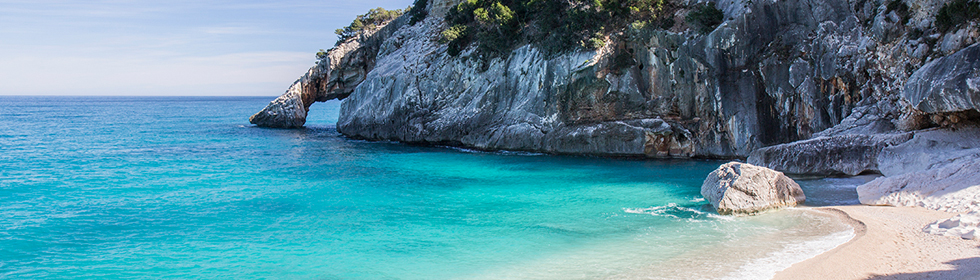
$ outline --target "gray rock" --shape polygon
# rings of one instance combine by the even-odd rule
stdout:
[[[819,136],[894,132],[896,115],[910,115],[894,103],[896,94],[922,59],[913,59],[922,42],[907,39],[909,28],[897,25],[894,11],[886,13],[884,1],[865,1],[858,5],[845,0],[805,0],[717,2],[729,20],[704,36],[680,24],[669,30],[626,30],[598,51],[575,50],[551,56],[528,44],[515,49],[507,56],[484,61],[474,53],[474,45],[457,57],[446,55],[446,44],[437,43],[446,24],[442,16],[460,0],[430,0],[428,18],[409,27],[404,16],[380,30],[340,45],[284,94],[253,118],[258,125],[292,127],[302,123],[310,103],[334,98],[343,99],[338,131],[352,138],[456,145],[492,150],[517,150],[556,153],[661,157],[746,157],[759,148]],[[911,0],[913,23],[930,22],[942,0]],[[626,52],[635,64],[614,70],[613,57]],[[830,168],[819,172],[858,172],[871,165],[854,164],[863,168]],[[977,39],[973,25],[960,35],[964,42]],[[967,78],[965,87],[977,89],[980,79]],[[921,34],[934,42],[945,34]],[[889,106],[873,106],[872,100],[888,100]]]
[[[891,98],[874,102],[870,98],[868,104],[858,104],[858,107],[854,108],[849,116],[835,126],[814,134],[815,137],[829,137],[843,135],[864,135],[887,134],[899,132],[894,120],[900,116],[902,112],[896,102],[898,98]]]
[[[954,112],[968,110],[980,110],[980,90],[978,86],[980,82],[980,44],[975,44],[948,56],[934,60],[916,71],[909,79],[901,95],[910,102],[914,108],[927,113],[935,113]]]
[[[444,26],[440,19],[430,18],[415,26],[402,28],[392,37],[405,39],[400,48],[379,54],[376,67],[343,103],[337,130],[353,138],[460,145],[485,149],[527,150],[537,152],[660,157],[744,157],[759,147],[807,138],[843,119],[861,98],[843,88],[852,87],[836,76],[837,70],[825,70],[820,74],[836,80],[826,81],[815,75],[816,69],[834,68],[840,55],[855,55],[859,41],[846,39],[853,34],[856,20],[848,19],[849,5],[841,1],[822,6],[817,14],[805,11],[812,5],[801,1],[745,3],[753,8],[732,7],[728,13],[749,13],[753,10],[773,10],[748,16],[732,14],[733,21],[707,35],[651,30],[632,35],[620,48],[631,49],[636,65],[618,72],[610,69],[613,48],[548,57],[532,46],[519,47],[505,58],[482,63],[465,52],[458,58],[445,55],[445,46],[432,40]],[[811,55],[803,56],[791,46],[810,43],[806,34],[818,31],[842,37],[833,44],[823,45]],[[631,124],[640,120],[660,120],[669,125],[667,130]],[[795,26],[776,30],[772,26]]]
[[[866,205],[886,205],[895,206],[918,207],[941,211],[954,212],[980,211],[980,150],[974,150],[974,154],[968,157],[962,157],[950,163],[929,169],[912,172],[890,177],[882,177],[856,188],[860,202]]]
[[[701,193],[719,213],[724,215],[741,214],[755,214],[763,211],[802,204],[806,198],[800,186],[794,181],[780,172],[766,168],[737,162],[732,162],[722,165],[708,175],[701,188]]]
[[[931,129],[914,132],[911,140],[892,146],[886,147],[878,154],[878,161],[879,169],[883,175],[890,177],[932,169],[961,160],[973,157],[980,153],[980,127],[974,126],[965,126],[955,129]]]
[[[264,109],[249,118],[250,123],[263,127],[284,128],[295,128],[302,127],[305,123],[309,106],[302,101],[303,96],[299,91],[291,87],[289,91],[268,104]]]
[[[912,139],[901,144],[884,148],[878,157],[879,168],[885,176],[858,187],[857,190],[861,203],[872,205],[914,206],[950,212],[980,211],[980,126],[964,126],[955,129],[947,128],[916,131]]]
[[[369,70],[373,67],[377,55],[398,44],[397,38],[392,38],[392,34],[408,21],[408,17],[402,17],[380,26],[380,28],[362,31],[357,38],[350,39],[327,52],[307,73],[293,83],[285,93],[259,112],[250,117],[250,123],[263,127],[286,128],[298,128],[304,125],[309,108],[313,103],[337,99],[343,99],[350,95],[354,90],[365,78]]]
[[[909,140],[913,135],[907,133],[879,135],[843,135],[828,137],[819,137],[812,139],[762,148],[753,152],[748,159],[749,163],[793,174],[820,175],[856,175],[866,172],[878,172],[878,155],[886,146],[898,144]]]

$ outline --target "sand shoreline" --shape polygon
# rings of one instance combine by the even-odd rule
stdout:
[[[854,228],[855,237],[846,243],[813,258],[794,264],[789,268],[777,273],[774,279],[922,279],[926,278],[941,279],[980,279],[980,240],[965,240],[960,238],[934,235],[923,232],[922,229],[936,220],[949,218],[958,214],[911,207],[855,206],[833,206],[812,208],[837,216]]]

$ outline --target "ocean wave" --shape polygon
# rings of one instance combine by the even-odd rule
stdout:
[[[770,253],[765,257],[751,260],[736,271],[721,279],[731,280],[742,279],[770,279],[774,277],[777,272],[784,270],[795,264],[817,256],[849,241],[856,236],[852,227],[847,230],[838,232],[812,240],[787,245],[783,250]]]
[[[634,214],[644,214],[680,219],[685,219],[690,221],[713,220],[733,220],[733,217],[720,215],[713,213],[707,212],[692,208],[679,206],[675,203],[670,203],[666,205],[647,208],[624,208],[624,212]]]

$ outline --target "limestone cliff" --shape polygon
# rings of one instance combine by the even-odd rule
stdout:
[[[901,93],[926,87],[905,84],[930,83],[932,75],[912,75],[926,64],[952,54],[977,41],[978,33],[975,22],[943,32],[933,27],[935,15],[944,0],[899,0],[899,8],[890,0],[743,0],[715,2],[725,15],[725,22],[707,34],[700,34],[683,23],[684,16],[695,2],[677,0],[677,25],[667,30],[629,28],[607,35],[605,47],[594,51],[574,51],[551,57],[530,44],[515,49],[508,56],[487,61],[475,58],[473,47],[454,57],[438,39],[446,26],[442,15],[457,2],[453,0],[429,0],[427,18],[411,26],[404,16],[382,28],[337,46],[281,97],[250,119],[255,125],[275,127],[301,127],[311,102],[344,98],[337,130],[352,138],[456,145],[489,150],[503,149],[554,153],[664,157],[746,157],[762,147],[807,139],[826,129],[826,136],[890,132],[936,126],[930,106],[944,99],[926,95],[915,105]],[[962,90],[976,92],[973,78],[964,76]],[[946,102],[960,107],[977,103]],[[931,67],[929,71],[945,71],[943,67]]]

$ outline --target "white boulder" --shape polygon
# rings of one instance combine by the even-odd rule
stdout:
[[[797,205],[805,202],[805,196],[799,185],[794,181],[780,172],[767,168],[739,162],[732,162],[722,165],[708,175],[702,186],[701,193],[720,214],[729,215],[735,214],[739,215],[754,214],[767,210]]]

